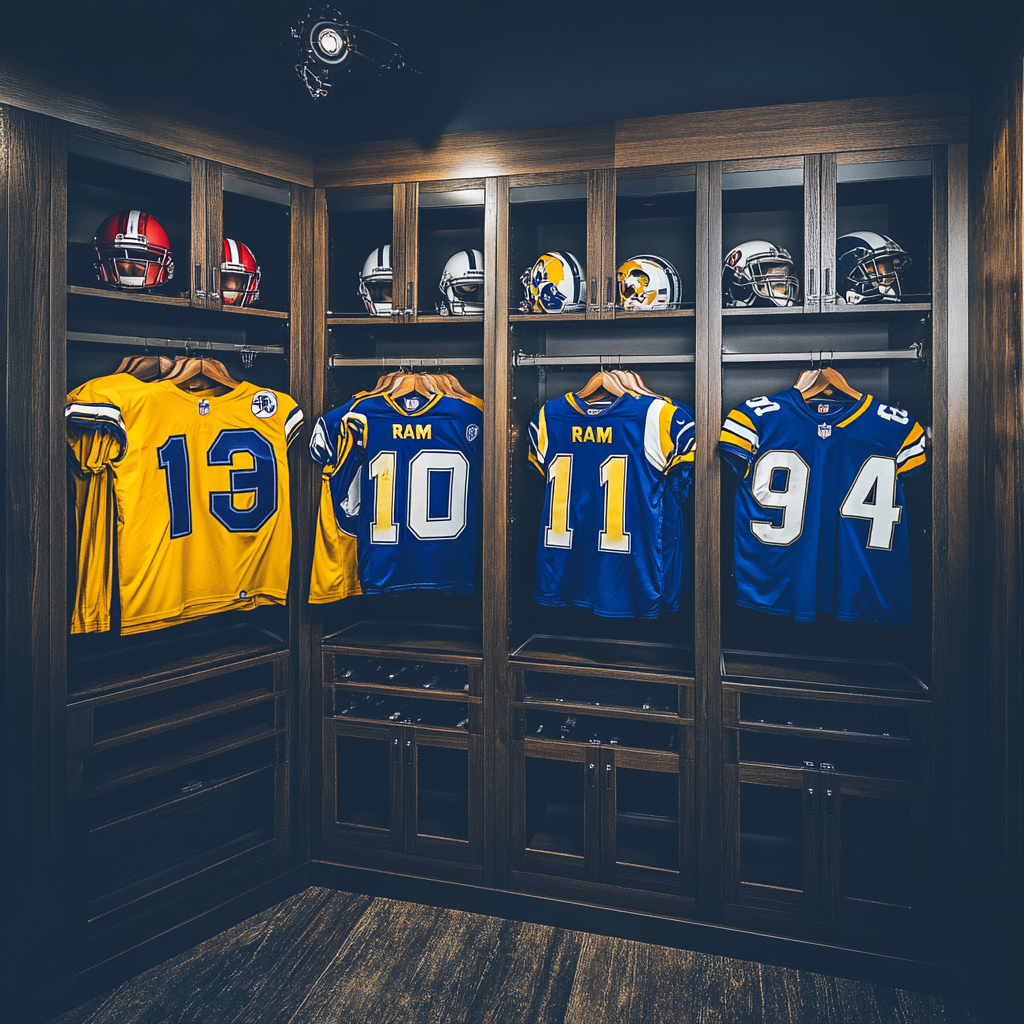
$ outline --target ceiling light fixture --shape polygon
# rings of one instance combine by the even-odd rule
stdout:
[[[310,8],[304,18],[291,28],[291,35],[296,42],[299,62],[294,69],[314,100],[326,97],[331,86],[328,75],[332,68],[351,71],[357,58],[367,62],[379,72],[420,73],[407,62],[404,49],[397,44],[370,30],[351,24],[335,8],[328,6],[316,6]]]

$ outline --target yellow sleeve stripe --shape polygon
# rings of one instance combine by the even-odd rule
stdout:
[[[901,449],[909,445],[915,441],[924,433],[924,429],[919,423],[915,423],[914,426],[902,444]]]
[[[864,413],[874,398],[870,395],[866,395],[860,406],[848,417],[836,425],[839,428],[846,427]]]
[[[724,429],[723,429],[720,436],[720,442],[729,444],[741,448],[746,451],[752,453],[754,450],[753,445],[745,439]]]
[[[924,453],[907,460],[903,465],[898,467],[896,471],[897,476],[902,473],[921,465],[926,462],[926,456]]]
[[[545,469],[535,456],[531,450],[528,455],[528,460],[537,470],[542,476],[546,476]]]
[[[732,418],[749,429],[756,431],[755,425],[749,417],[738,409],[734,409],[728,414],[728,418]]]

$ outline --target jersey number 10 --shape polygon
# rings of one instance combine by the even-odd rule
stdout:
[[[755,465],[751,487],[754,498],[762,507],[782,509],[781,524],[753,520],[750,525],[752,532],[762,544],[784,546],[792,545],[802,534],[809,486],[810,467],[794,450],[772,450],[761,456]],[[896,505],[896,459],[879,456],[869,456],[861,467],[840,506],[840,516],[867,520],[870,524],[866,546],[870,550],[891,550],[895,527],[901,520],[903,507]],[[773,484],[777,470],[785,474],[784,485],[776,489]]]

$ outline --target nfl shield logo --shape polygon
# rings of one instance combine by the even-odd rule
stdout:
[[[826,439],[831,436],[832,428],[831,424],[818,424],[818,434],[821,438]]]
[[[210,412],[210,403],[205,399],[200,399],[198,406],[198,412],[200,416],[207,416]]]

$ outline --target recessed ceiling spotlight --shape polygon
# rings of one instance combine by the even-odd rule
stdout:
[[[407,62],[405,52],[399,45],[370,30],[351,24],[332,6],[311,7],[304,18],[291,28],[291,35],[296,42],[299,61],[295,66],[296,73],[315,100],[326,97],[331,86],[328,77],[329,70],[337,67],[350,72],[356,57],[364,60],[379,71],[401,71],[418,74]]]

